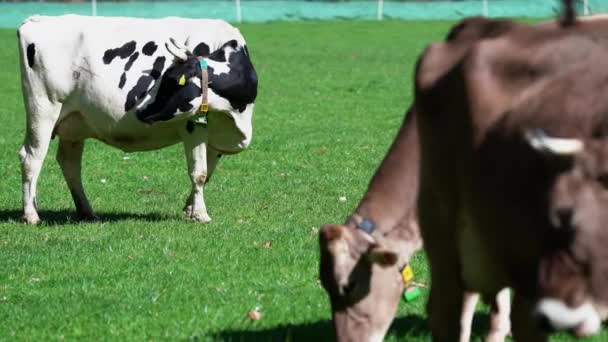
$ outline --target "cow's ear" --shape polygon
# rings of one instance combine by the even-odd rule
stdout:
[[[382,247],[377,246],[373,246],[370,250],[368,254],[368,258],[371,263],[375,263],[381,265],[379,266],[388,267],[392,266],[396,264],[398,260],[398,255],[394,252]]]

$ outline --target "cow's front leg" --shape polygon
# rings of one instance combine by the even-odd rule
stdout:
[[[81,177],[81,166],[84,144],[84,140],[76,141],[67,141],[63,139],[60,139],[56,157],[61,169],[73,199],[79,217],[83,220],[94,220],[98,218],[94,213],[85,194]]]
[[[479,294],[474,292],[465,292],[463,298],[463,304],[461,316],[461,323],[460,342],[468,342],[470,341],[472,325],[473,320],[477,303],[479,298]]]
[[[429,261],[431,274],[431,284],[429,298],[427,304],[427,310],[430,329],[434,342],[455,342],[460,340],[463,310],[473,313],[469,305],[477,301],[476,297],[470,297],[465,307],[465,292],[461,276],[460,260],[457,248],[455,235],[456,215],[451,209],[457,207],[451,201],[442,206],[438,202],[434,192],[422,186],[419,193],[418,208],[419,222],[427,255]]]
[[[485,340],[487,342],[503,342],[510,333],[511,329],[510,313],[511,309],[511,300],[509,288],[505,288],[498,292],[498,293],[492,301],[490,316],[490,331]]]
[[[192,185],[191,193],[187,201],[184,209],[188,219],[199,222],[207,223],[211,221],[204,202],[203,189],[205,183],[208,176],[207,149],[208,151],[207,142],[208,138],[207,127],[201,126],[196,126],[194,130],[185,132],[183,139],[189,174]]]
[[[218,162],[222,155],[220,152],[212,148],[211,146],[207,145],[207,153],[206,151],[207,159],[207,176],[205,182],[205,184],[209,182]],[[193,206],[194,192],[194,188],[190,194],[183,209],[188,218],[191,214]]]
[[[548,335],[540,329],[540,323],[537,318],[533,316],[533,306],[529,300],[523,297],[516,292],[514,293],[513,304],[511,315],[512,332],[514,340],[526,342],[542,342],[548,340]]]

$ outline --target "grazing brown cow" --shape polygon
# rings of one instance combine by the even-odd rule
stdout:
[[[418,169],[419,159],[417,130],[414,113],[410,111],[387,154],[372,179],[366,192],[354,213],[349,217],[344,225],[323,225],[320,234],[321,260],[320,267],[321,281],[330,298],[336,336],[339,341],[381,341],[394,317],[403,289],[400,271],[409,261],[413,254],[423,246],[415,216],[415,204],[418,186]],[[491,329],[487,340],[502,341],[510,330],[509,314],[510,302],[508,292],[504,291],[493,299]],[[477,299],[477,294],[467,293],[463,304],[461,341],[469,341],[471,323]]]
[[[431,44],[420,58],[416,73],[415,111],[417,118],[421,159],[418,217],[431,270],[431,287],[428,310],[431,331],[435,341],[455,341],[461,332],[460,319],[463,294],[468,290],[490,295],[505,287],[511,287],[515,293],[511,318],[514,338],[519,341],[545,341],[551,330],[568,330],[578,336],[592,335],[598,331],[608,300],[608,202],[608,19],[576,21],[571,2],[567,2],[567,12],[560,22],[529,25],[499,20],[467,19],[454,28],[445,42]]]
[[[324,225],[320,232],[320,246],[321,250],[320,273],[321,281],[329,296],[332,308],[334,325],[337,339],[341,341],[372,341],[381,340],[386,332],[395,314],[403,289],[402,279],[399,271],[422,245],[416,221],[414,220],[416,195],[418,184],[417,166],[419,159],[418,150],[414,149],[408,154],[409,146],[417,144],[417,133],[413,115],[408,114],[403,125],[381,165],[372,179],[368,189],[355,212],[349,217],[344,225]],[[408,169],[413,172],[404,172]]]

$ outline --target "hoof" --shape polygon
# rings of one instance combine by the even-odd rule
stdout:
[[[41,223],[41,221],[38,215],[36,214],[32,214],[30,215],[25,215],[22,217],[22,221],[26,224],[31,225],[37,225]]]
[[[93,213],[88,213],[84,214],[82,213],[78,213],[78,218],[80,221],[87,222],[93,222],[100,221],[100,220],[99,216],[98,216]]]
[[[210,216],[206,213],[191,213],[191,214],[187,216],[187,219],[194,222],[203,223],[207,223],[211,222],[211,220]]]
[[[186,205],[185,207],[184,205],[183,211],[186,216],[186,217],[190,218],[188,217],[192,216],[192,205]]]

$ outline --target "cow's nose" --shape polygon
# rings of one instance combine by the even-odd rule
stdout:
[[[558,219],[559,225],[561,227],[567,228],[571,227],[572,224],[573,210],[572,208],[560,208],[556,210],[556,215]]]
[[[544,332],[549,334],[555,332],[556,328],[552,325],[551,321],[548,316],[543,313],[539,312],[537,312],[534,316],[534,321],[535,319],[536,323],[540,330]]]

